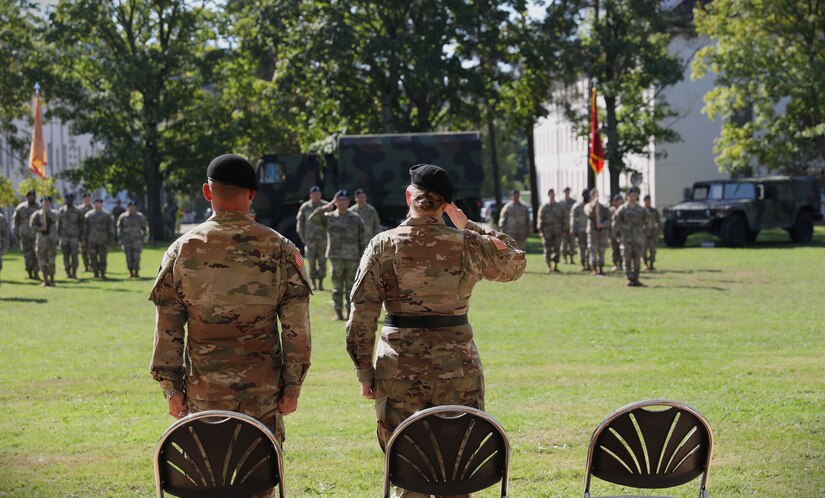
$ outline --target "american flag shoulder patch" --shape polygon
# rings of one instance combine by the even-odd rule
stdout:
[[[299,269],[304,265],[304,261],[299,251],[296,251],[295,254],[294,260],[296,265]]]
[[[508,247],[504,242],[499,239],[495,237],[490,237],[491,240],[495,246],[499,251],[504,251],[508,249]]]

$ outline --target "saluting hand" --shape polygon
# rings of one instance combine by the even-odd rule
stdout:
[[[459,229],[464,229],[468,223],[468,219],[461,209],[460,209],[453,203],[451,203],[446,205],[445,211],[448,216],[454,225]]]

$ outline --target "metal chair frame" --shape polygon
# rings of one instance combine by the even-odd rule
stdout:
[[[701,423],[706,433],[708,442],[707,453],[700,485],[699,498],[708,498],[707,482],[714,444],[713,432],[706,418],[694,408],[686,404],[671,400],[659,399],[645,400],[629,404],[617,410],[604,419],[595,430],[591,438],[588,450],[586,473],[584,483],[584,498],[591,498],[590,488],[594,455],[597,442],[604,431],[610,428],[613,422],[621,417],[641,408],[665,406],[689,413]]]
[[[153,463],[157,497],[162,498],[166,495],[161,479],[160,456],[167,440],[176,431],[189,425],[194,421],[207,418],[222,418],[221,423],[230,420],[237,420],[252,426],[259,430],[266,438],[270,442],[275,455],[278,475],[278,481],[272,484],[278,488],[280,498],[285,498],[284,483],[284,468],[282,450],[280,443],[267,426],[251,416],[235,412],[223,410],[209,410],[188,415],[174,422],[161,436],[155,448]]]
[[[497,420],[485,412],[476,408],[459,405],[441,405],[422,410],[405,419],[394,431],[387,443],[385,453],[384,480],[384,498],[389,498],[392,485],[390,474],[390,467],[394,444],[396,440],[404,431],[408,427],[426,418],[436,416],[443,418],[458,418],[468,415],[481,419],[488,423],[498,432],[504,443],[504,462],[501,480],[501,498],[508,498],[510,451],[509,440],[504,429]],[[453,417],[447,417],[446,414],[459,414]]]

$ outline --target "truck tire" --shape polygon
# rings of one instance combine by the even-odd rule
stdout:
[[[747,237],[747,242],[750,243],[754,243],[756,240],[758,236],[759,232],[759,230],[748,230]]]
[[[687,238],[687,234],[676,226],[674,222],[669,220],[665,222],[664,229],[664,236],[665,242],[668,247],[684,247]]]
[[[723,245],[730,247],[741,247],[745,245],[749,229],[744,219],[738,215],[734,215],[723,222],[720,233]]]
[[[814,226],[813,219],[810,213],[804,212],[798,214],[796,221],[789,231],[789,234],[792,242],[799,243],[807,243],[811,241],[813,236]]]

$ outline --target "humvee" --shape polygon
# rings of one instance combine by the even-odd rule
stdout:
[[[251,205],[257,221],[273,228],[300,246],[296,228],[296,215],[301,204],[308,199],[308,191],[314,185],[321,187],[324,199],[330,200],[338,189],[347,188],[352,196],[355,189],[364,188],[368,201],[379,213],[381,226],[395,227],[405,218],[407,210],[404,189],[409,183],[408,168],[417,163],[433,163],[447,170],[455,187],[454,202],[472,219],[479,220],[483,177],[480,133],[474,132],[458,132],[372,135],[342,135],[319,144],[305,153],[268,155],[263,157],[258,166],[260,189]]]
[[[797,176],[789,177],[768,177],[698,182],[693,185],[691,199],[670,208],[666,214],[664,236],[666,244],[671,247],[684,247],[687,236],[699,232],[708,232],[721,238],[723,245],[731,247],[740,247],[755,240],[760,230],[772,228],[783,228],[788,232],[792,241],[802,243],[809,242],[813,235],[814,222],[822,219],[820,192],[814,177]]]

